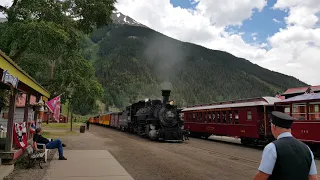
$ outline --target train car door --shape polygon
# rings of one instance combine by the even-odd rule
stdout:
[[[265,112],[265,136],[270,137],[268,136],[273,136],[271,131],[271,127],[272,117],[271,112],[274,111],[274,107],[272,106],[264,106]]]

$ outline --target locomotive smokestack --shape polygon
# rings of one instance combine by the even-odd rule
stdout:
[[[162,92],[163,99],[163,103],[166,104],[169,100],[169,98],[171,90],[161,90]]]

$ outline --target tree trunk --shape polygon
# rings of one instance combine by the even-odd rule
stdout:
[[[53,80],[54,72],[55,62],[54,60],[51,64],[51,68],[50,79]]]

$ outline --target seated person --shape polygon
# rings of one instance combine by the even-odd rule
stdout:
[[[53,149],[58,148],[59,156],[59,160],[66,160],[68,159],[63,156],[63,147],[67,146],[66,145],[62,143],[60,139],[57,139],[53,141],[50,141],[42,136],[41,135],[42,130],[41,128],[37,128],[36,130],[33,138],[35,150],[38,150],[37,145],[37,143],[45,144],[46,145],[46,149]]]

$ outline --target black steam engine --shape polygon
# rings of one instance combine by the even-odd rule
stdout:
[[[162,90],[163,101],[159,100],[151,100],[149,99],[145,101],[140,101],[131,105],[126,109],[129,111],[128,116],[128,120],[131,119],[128,123],[128,130],[132,132],[136,133],[141,136],[147,137],[153,140],[177,140],[182,141],[183,139],[182,129],[183,121],[181,121],[179,114],[179,109],[175,106],[173,101],[169,101],[170,90]]]

